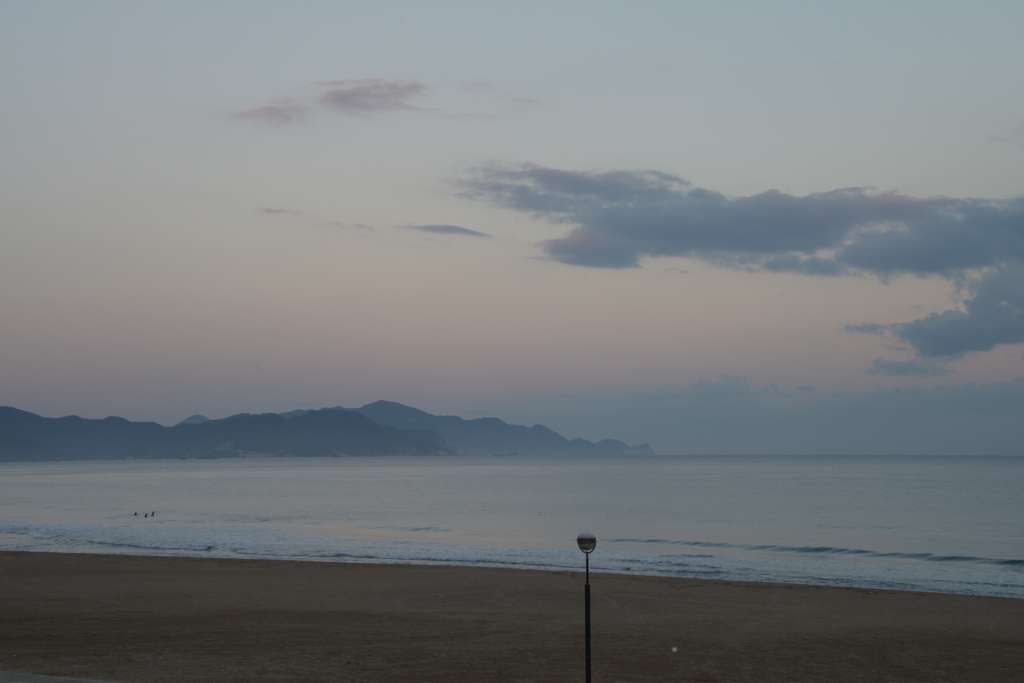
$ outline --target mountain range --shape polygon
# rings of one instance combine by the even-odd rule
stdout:
[[[353,410],[340,407],[282,413],[244,414],[212,420],[196,414],[169,428],[153,422],[133,422],[117,417],[86,419],[75,416],[48,418],[10,407],[0,407],[0,461],[150,458],[301,457],[392,455],[654,455],[649,445],[632,446],[610,439],[595,443],[582,439],[568,440],[541,424],[530,427],[508,424],[497,418],[464,419],[454,416],[437,416],[395,402],[378,401]]]

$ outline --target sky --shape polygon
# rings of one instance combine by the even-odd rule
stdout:
[[[659,453],[1024,454],[1024,40],[1024,3],[959,3],[409,2],[41,2],[0,3],[0,403],[47,416],[121,417],[172,424],[196,412],[212,417],[395,400],[430,412],[546,425],[566,436],[648,443]]]

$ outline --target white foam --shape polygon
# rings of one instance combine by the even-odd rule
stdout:
[[[0,521],[0,549],[145,555],[270,558],[323,561],[438,564],[581,571],[583,558],[576,548],[557,549],[535,548],[513,548],[404,541],[373,541],[292,535],[278,528],[255,526],[143,525],[49,524]],[[750,559],[697,555],[644,553],[603,550],[591,556],[591,571],[666,576],[927,591],[1024,598],[1024,572],[1017,568],[932,565],[920,562],[878,564],[839,562],[816,559]]]

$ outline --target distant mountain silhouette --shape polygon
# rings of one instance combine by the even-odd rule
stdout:
[[[448,445],[461,454],[476,455],[506,454],[537,455],[571,454],[582,455],[655,455],[648,444],[631,447],[620,441],[609,439],[594,443],[580,438],[569,440],[541,424],[530,427],[508,424],[497,418],[482,418],[466,420],[455,416],[436,416],[398,403],[381,400],[354,410],[378,423],[404,429],[430,430],[440,435]]]
[[[153,422],[132,422],[115,416],[93,421],[74,416],[56,418],[45,418],[28,412],[0,406],[0,460],[54,460],[106,458],[121,458],[136,455],[144,445],[157,439],[167,428]]]
[[[495,454],[550,455],[641,455],[654,453],[647,444],[632,447],[612,439],[595,443],[582,439],[569,440],[541,425],[530,427],[508,424],[497,418],[464,419],[454,416],[437,416],[397,403],[379,400],[357,409],[329,408],[318,410],[296,410],[281,414],[241,414],[213,421],[196,414],[169,428],[153,422],[133,422],[117,417],[93,420],[78,417],[46,418],[10,407],[0,407],[0,461],[147,458],[190,458],[370,455]]]
[[[138,423],[114,417],[94,421],[77,417],[47,418],[8,407],[0,407],[0,461],[144,458],[191,458],[356,455],[413,455],[448,454],[452,452],[439,435],[419,430],[406,430],[379,424],[358,413],[329,409],[306,412],[291,419],[273,413],[257,415],[245,414],[197,423],[181,423],[169,428],[152,422]]]

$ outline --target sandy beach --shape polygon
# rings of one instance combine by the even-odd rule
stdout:
[[[582,573],[451,567],[0,552],[0,670],[134,683],[184,681],[583,681],[583,578]],[[594,681],[1019,681],[1024,667],[1024,601],[998,598],[597,574],[592,576]]]

